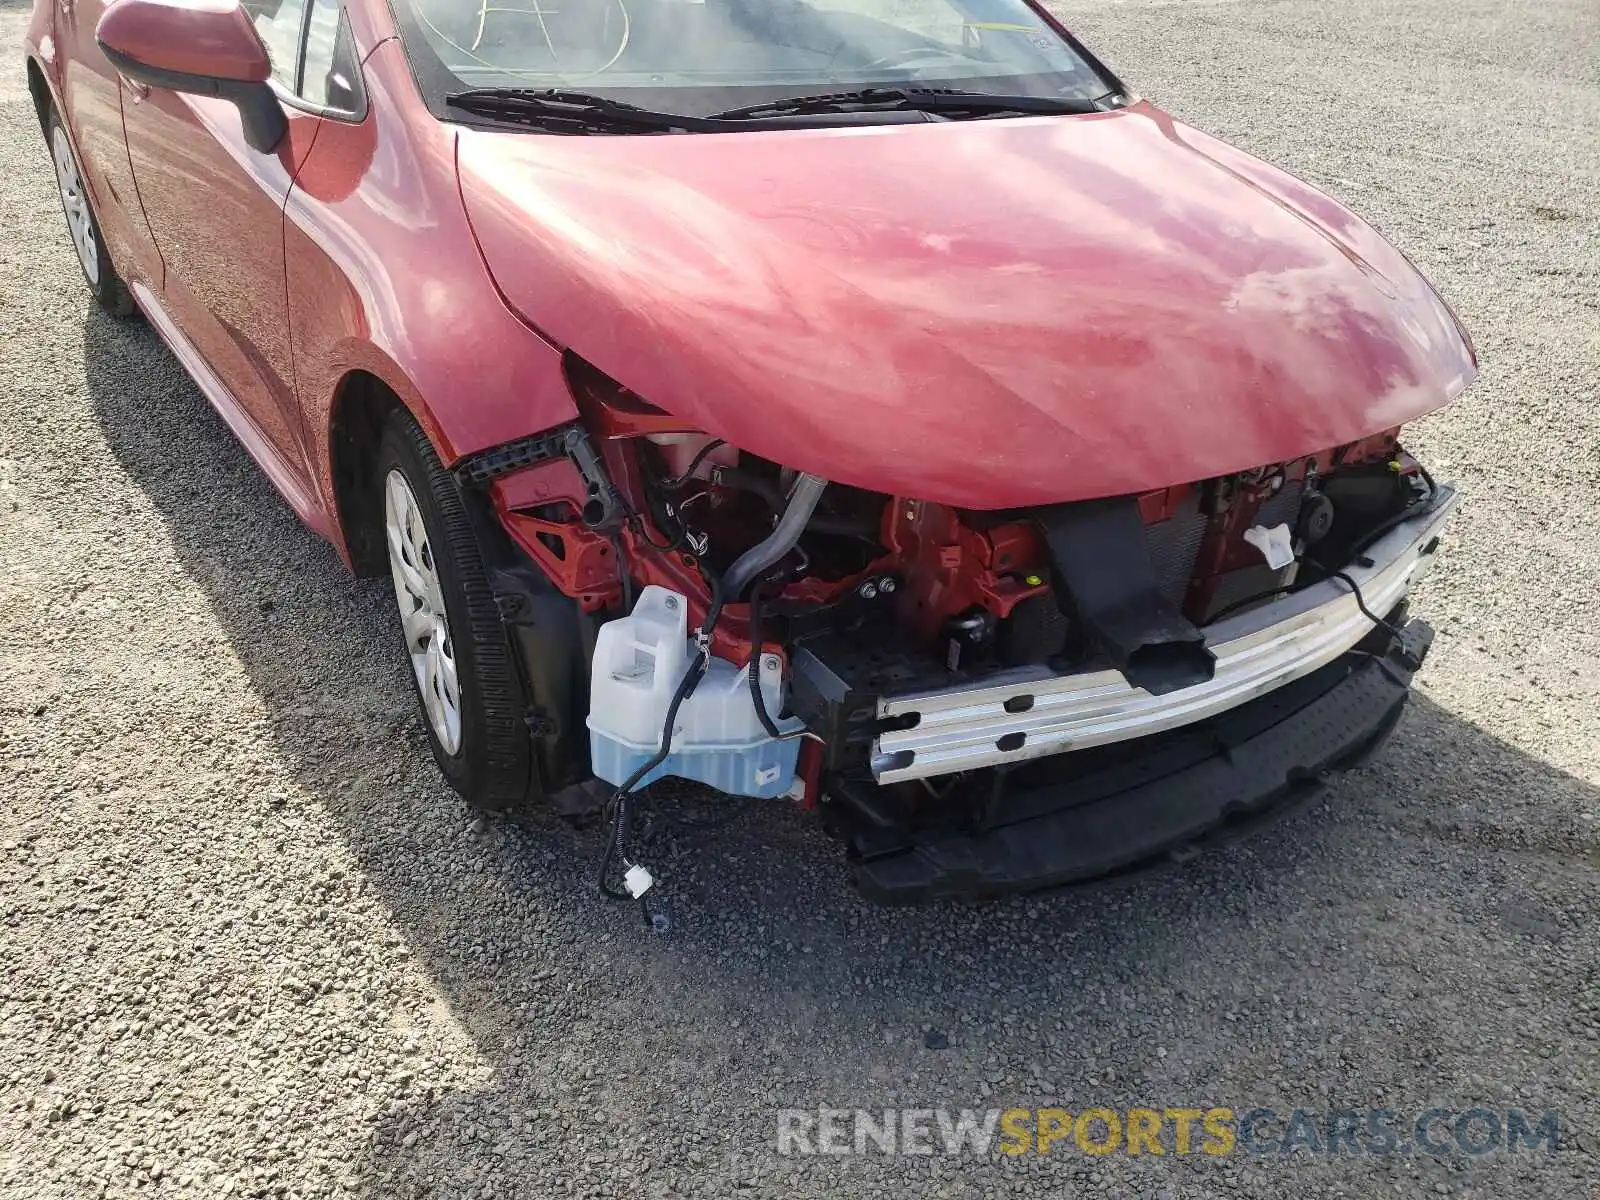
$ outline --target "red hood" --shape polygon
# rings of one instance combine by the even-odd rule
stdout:
[[[582,137],[462,131],[458,156],[466,207],[496,283],[525,320],[655,404],[746,450],[844,483],[973,508],[1000,508],[1136,492],[1282,461],[1394,427],[1446,403],[1475,376],[1475,361],[1449,311],[1407,260],[1346,209],[1296,179],[1143,105],[1104,115],[705,135]]]

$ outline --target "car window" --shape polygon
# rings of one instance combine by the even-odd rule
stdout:
[[[362,115],[365,105],[358,58],[349,24],[339,0],[313,0],[308,23],[299,95],[311,104],[354,115]]]
[[[307,0],[245,0],[245,8],[268,51],[272,65],[273,78],[280,84],[292,90],[295,85],[295,72],[300,44],[300,37]]]

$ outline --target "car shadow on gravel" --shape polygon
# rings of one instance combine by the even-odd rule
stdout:
[[[1359,1012],[1451,985],[1470,998],[1480,984],[1430,984],[1434,963],[1406,935],[1486,938],[1485,973],[1566,937],[1564,922],[1526,882],[1519,856],[1546,872],[1591,872],[1595,865],[1558,819],[1583,805],[1588,788],[1418,697],[1389,750],[1304,814],[1180,871],[1114,891],[918,910],[875,910],[850,893],[840,853],[806,818],[773,804],[661,872],[676,900],[678,927],[670,938],[649,935],[635,909],[600,901],[592,880],[601,838],[534,817],[477,831],[430,761],[390,619],[388,583],[352,581],[332,550],[301,526],[147,326],[91,313],[84,334],[86,369],[94,410],[115,457],[165,523],[174,556],[202,591],[267,712],[272,741],[297,793],[259,798],[260,806],[320,806],[389,910],[400,937],[493,1073],[481,1091],[430,1087],[426,1065],[374,1125],[371,1158],[357,1173],[379,1195],[522,1194],[530,1159],[578,1183],[616,1178],[616,1194],[687,1189],[710,1171],[769,1190],[791,1170],[771,1152],[776,1107],[1113,1101],[1171,1103],[1221,1093],[1242,1101],[1265,1093],[1286,1049],[1308,1044],[1307,1012]],[[1401,1096],[1451,1088],[1450,1030],[1423,1025],[1434,1062],[1390,1061],[1383,1042],[1367,1069]],[[1548,828],[1509,827],[1496,820],[1496,796],[1542,796]],[[1446,897],[1481,896],[1470,904],[1432,896],[1427,880],[1452,873]],[[1322,971],[1335,955],[1359,970]]]

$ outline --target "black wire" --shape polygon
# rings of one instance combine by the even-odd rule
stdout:
[[[678,534],[672,541],[665,543],[658,543],[651,537],[644,524],[643,518],[628,498],[619,490],[613,489],[625,515],[625,520],[639,538],[652,548],[662,552],[673,553],[681,549],[687,539],[687,531],[680,520]],[[647,499],[654,499],[646,483]],[[652,511],[652,520],[656,516]]]
[[[767,711],[761,689],[760,666],[762,658],[761,617],[762,583],[758,580],[750,595],[750,612],[749,625],[752,650],[748,671],[749,687],[758,718],[769,736],[775,740],[782,740],[784,736]]]
[[[1425,466],[1419,461],[1414,461],[1419,474],[1429,488],[1429,498],[1430,500],[1438,493],[1438,488],[1433,478]]]
[[[627,512],[627,521],[637,537],[655,550],[666,553],[675,553],[681,549],[687,540],[688,532],[681,519],[677,521],[678,531],[668,542],[658,543],[650,536],[642,515],[630,505],[625,505]],[[651,519],[661,525],[660,516],[655,512],[656,502],[659,498],[646,482],[644,486],[647,502],[651,508]]]
[[[662,481],[660,486],[667,489],[675,489],[683,486],[693,477],[694,473],[710,453],[726,444],[723,439],[715,438],[703,446],[691,460],[688,468],[679,475]]]
[[[641,516],[633,512],[627,519],[638,537],[653,549],[667,553],[674,553],[681,549],[687,540],[687,529],[680,523],[678,535],[670,542],[657,543],[649,534]]]
[[[656,543],[645,528],[640,514],[630,511],[630,520],[638,537],[655,550],[668,553],[674,553],[682,549],[688,538],[688,529],[682,519],[674,514],[679,528],[676,536],[670,543]],[[726,443],[721,439],[713,439],[698,451],[683,474],[662,480],[656,486],[659,490],[674,491],[689,483],[694,473],[709,454]]]
[[[650,547],[660,552],[677,553],[688,543],[689,533],[687,525],[677,513],[671,513],[678,526],[677,534],[667,543],[658,543],[651,537],[644,524],[641,514],[630,509],[629,520],[636,535]],[[675,491],[689,482],[695,471],[711,452],[726,444],[722,439],[711,439],[692,459],[687,469],[680,475],[659,481],[655,486],[656,490]],[[647,484],[647,490],[652,500],[659,499]],[[657,519],[653,511],[652,518]]]
[[[626,849],[632,814],[632,797],[642,779],[667,759],[671,752],[672,735],[680,708],[699,686],[708,666],[709,651],[699,653],[679,684],[668,709],[659,746],[655,754],[632,773],[607,802],[612,814],[612,833],[599,867],[598,886],[602,895],[615,900],[632,900],[626,892],[614,889],[607,881],[616,858],[626,859]],[[719,620],[723,606],[723,594],[720,582],[715,575],[707,575],[712,591],[711,603],[700,632],[703,638],[709,638]]]
[[[1281,586],[1248,596],[1228,604],[1207,619],[1207,625],[1212,624],[1241,609],[1262,600],[1291,593],[1296,590],[1293,586]]]
[[[610,540],[617,558],[619,578],[623,596],[623,612],[631,612],[634,605],[633,583],[620,535],[614,532]]]
[[[608,882],[611,867],[615,859],[624,855],[631,825],[631,795],[613,796],[607,807],[611,810],[611,826],[607,834],[606,849],[601,861],[597,882],[602,895],[611,900],[629,900],[633,898],[625,892],[615,889]]]
[[[1375,614],[1367,605],[1359,584],[1347,573],[1341,570],[1327,573],[1327,579],[1337,579],[1349,586],[1361,613],[1377,627],[1386,631],[1396,638],[1402,637],[1402,631],[1391,622]],[[1209,626],[1238,610],[1259,601],[1295,592],[1296,588],[1291,585],[1271,589],[1243,598],[1224,607],[1206,621]]]
[[[669,707],[660,744],[655,754],[632,773],[612,797],[609,805],[613,812],[613,830],[600,866],[598,881],[601,893],[613,899],[632,899],[627,893],[613,890],[607,882],[612,865],[617,858],[625,858],[634,792],[643,778],[670,756],[672,734],[679,709],[697,687],[705,672],[706,663],[704,655],[698,655],[682,679]]]
[[[1375,542],[1400,525],[1430,511],[1438,500],[1438,493],[1436,488],[1426,498],[1412,502],[1399,512],[1381,522],[1360,539],[1351,551],[1351,559],[1358,557]]]
[[[1367,605],[1360,587],[1352,577],[1343,571],[1330,573],[1329,578],[1341,580],[1350,587],[1360,612],[1377,627],[1385,630],[1398,639],[1402,636],[1402,631],[1392,623],[1372,612]]]

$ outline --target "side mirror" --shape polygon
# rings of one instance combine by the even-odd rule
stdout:
[[[115,69],[137,83],[190,94],[216,96],[232,102],[239,110],[248,144],[261,153],[271,153],[287,133],[287,118],[270,85],[271,59],[247,12],[237,0],[115,0],[105,10],[96,29],[97,42]]]

